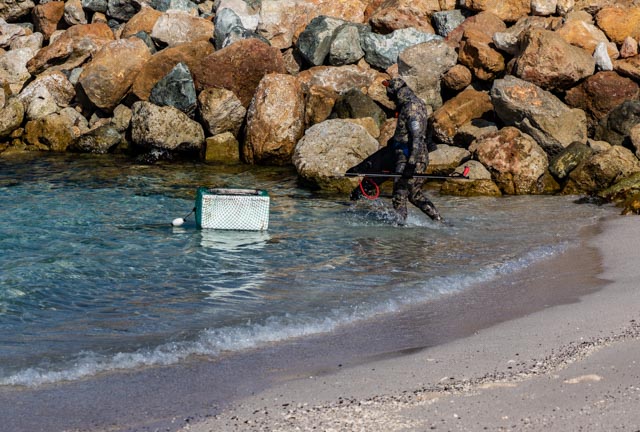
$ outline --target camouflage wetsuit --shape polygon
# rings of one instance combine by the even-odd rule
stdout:
[[[405,222],[407,215],[407,200],[417,207],[434,220],[443,220],[432,202],[425,195],[422,190],[425,178],[411,177],[415,174],[424,174],[429,163],[428,148],[430,144],[427,140],[428,117],[425,103],[415,95],[402,79],[394,78],[388,83],[387,94],[390,99],[395,102],[398,110],[398,117],[395,132],[389,144],[395,149],[395,172],[403,176],[394,181],[393,196],[392,201],[394,209],[397,211],[400,224]]]

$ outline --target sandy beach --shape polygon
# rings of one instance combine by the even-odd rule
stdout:
[[[381,356],[353,365],[342,365],[283,382],[235,402],[211,418],[184,426],[181,431],[282,431],[305,430],[340,431],[397,431],[448,430],[452,431],[519,430],[597,431],[640,430],[640,299],[640,267],[637,263],[637,246],[640,242],[640,225],[635,217],[617,217],[603,222],[600,231],[578,251],[564,255],[568,262],[553,265],[547,263],[525,275],[525,286],[502,288],[519,296],[499,306],[499,323],[492,323],[492,318],[479,313],[476,326],[473,319],[462,320],[467,335],[430,347]],[[575,270],[565,278],[563,270],[574,266],[583,277],[577,279]],[[544,303],[553,298],[552,306]]]

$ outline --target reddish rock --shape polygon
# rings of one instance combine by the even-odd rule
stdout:
[[[636,55],[636,56],[614,61],[614,70],[620,74],[631,78],[636,80],[640,80],[640,55]]]
[[[565,102],[570,106],[584,110],[588,115],[589,129],[593,130],[596,124],[610,112],[614,108],[626,100],[638,99],[640,96],[640,89],[639,85],[630,79],[620,76],[617,72],[605,71],[596,74],[588,78],[579,85],[571,89],[566,93]]]
[[[214,52],[214,47],[209,41],[198,41],[187,43],[173,47],[166,48],[156,53],[145,63],[133,82],[131,93],[137,98],[144,101],[148,100],[152,89],[160,79],[161,79],[175,67],[178,63],[182,62],[186,64],[192,73],[201,60],[210,54]]]
[[[493,112],[493,107],[489,93],[475,90],[470,88],[462,92],[453,98],[444,103],[444,105],[435,111],[432,117],[435,136],[443,142],[447,144],[454,144],[456,134],[460,127],[472,120],[488,115]]]
[[[478,11],[487,11],[496,15],[505,22],[515,22],[520,18],[528,15],[531,11],[531,0],[502,0],[498,1],[494,0],[467,0],[465,7],[471,10]]]
[[[107,44],[95,54],[91,62],[86,65],[79,78],[78,82],[91,102],[96,106],[104,110],[109,111],[116,107],[128,92],[136,76],[144,64],[152,56],[146,44],[139,38],[133,37],[126,39],[121,39]]]
[[[79,66],[83,63],[94,53],[107,43],[114,40],[114,36],[109,26],[103,23],[96,23],[94,24],[77,25],[69,28],[59,37],[54,40],[50,45],[39,50],[35,56],[27,63],[27,68],[32,75],[37,75],[46,69],[51,70],[69,70]]]
[[[495,33],[506,31],[507,27],[503,20],[493,13],[489,12],[481,12],[476,15],[470,17],[448,34],[446,40],[454,46],[458,46],[462,40],[464,33],[472,30],[482,32],[491,39]]]
[[[58,25],[63,17],[65,4],[63,1],[54,1],[47,3],[39,4],[32,9],[32,14],[35,30],[43,34],[45,40],[48,40],[53,33],[58,29]]]
[[[232,91],[240,100],[244,107],[248,107],[256,88],[263,76],[269,73],[286,73],[283,57],[279,49],[270,46],[256,39],[246,39],[237,42],[221,50],[215,52],[205,57],[192,70],[197,91],[210,87],[221,87]]]
[[[463,89],[470,85],[473,77],[471,71],[465,66],[461,64],[457,64],[450,69],[443,75],[442,82],[446,87],[452,90],[458,91]]]
[[[620,58],[627,58],[632,57],[638,55],[638,42],[634,38],[630,37],[626,37],[620,49]]]
[[[492,48],[492,39],[483,32],[471,29],[467,29],[464,34],[460,44],[459,63],[469,68],[475,77],[481,80],[486,81],[491,80],[505,69],[505,60],[501,53]]]
[[[121,38],[126,38],[135,34],[141,31],[151,34],[154,25],[163,13],[150,7],[142,7],[140,11],[133,16],[124,26],[121,36]]]
[[[611,41],[619,44],[623,43],[626,37],[632,37],[637,40],[640,38],[640,7],[631,7],[627,8],[616,5],[602,8],[596,15],[596,21],[598,26],[607,36]]]
[[[387,0],[380,5],[372,15],[369,21],[374,31],[384,34],[390,33],[398,29],[413,27],[427,33],[435,33],[431,23],[431,14],[441,10],[440,5],[438,0],[427,0],[419,2],[412,0]]]

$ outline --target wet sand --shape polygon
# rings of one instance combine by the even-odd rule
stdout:
[[[639,330],[635,321],[639,308],[634,247],[640,240],[637,218],[615,218],[603,225],[603,233],[586,232],[586,244],[548,262],[542,262],[516,275],[395,314],[340,329],[336,332],[213,359],[199,357],[178,365],[106,374],[80,381],[28,389],[0,389],[0,416],[6,429],[14,431],[147,431],[342,430],[346,431],[443,430],[576,430],[611,430],[610,425],[623,425],[622,430],[638,430],[640,414],[636,414],[640,385],[635,361],[640,358]]]
[[[444,340],[430,339],[425,327],[424,347],[365,359],[358,363],[319,370],[288,380],[230,404],[226,409],[209,419],[185,425],[181,431],[290,431],[294,430],[381,431],[449,430],[454,431],[504,430],[579,431],[640,430],[640,269],[636,250],[640,242],[640,223],[636,217],[616,217],[605,222],[600,233],[588,240],[588,244],[557,259],[531,268],[516,279],[478,288],[475,293],[451,298],[454,304],[441,308],[448,314],[462,314],[462,318],[440,317],[448,323],[438,329]],[[411,310],[408,316],[415,321],[403,324],[415,332],[437,317],[437,310],[421,322]],[[394,324],[403,325],[401,316]]]

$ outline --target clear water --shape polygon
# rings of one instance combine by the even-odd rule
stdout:
[[[63,155],[34,156],[0,162],[0,385],[34,385],[81,378],[109,370],[178,362],[193,354],[212,356],[321,332],[434,299],[508,273],[560,253],[578,241],[578,230],[618,211],[609,207],[573,204],[576,197],[455,198],[429,192],[450,225],[436,224],[411,207],[408,226],[398,227],[389,219],[389,199],[351,204],[345,196],[317,196],[297,186],[295,174],[288,168],[221,167],[202,164],[137,165],[110,157],[101,158]],[[170,222],[192,210],[196,186],[262,188],[272,195],[269,232],[229,232],[197,230],[192,215],[182,227],[172,227]]]

